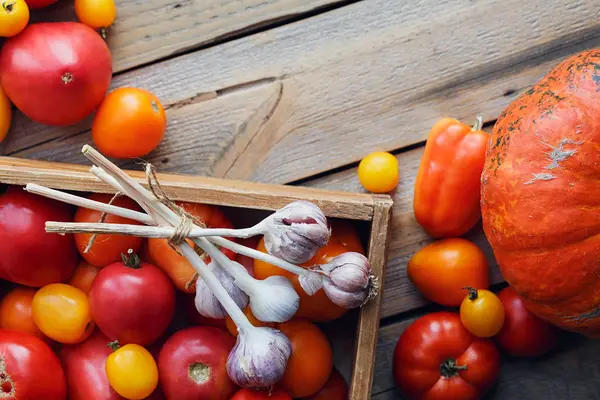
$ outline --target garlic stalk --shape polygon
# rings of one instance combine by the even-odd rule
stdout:
[[[204,280],[201,279],[196,281],[196,288],[195,305],[198,312],[205,317],[216,319],[224,319],[228,314],[222,305],[210,289]],[[240,309],[244,309],[248,304],[248,296],[235,283],[234,278],[220,267],[213,259],[206,267],[211,270]]]

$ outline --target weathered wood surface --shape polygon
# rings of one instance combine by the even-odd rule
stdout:
[[[356,161],[374,148],[395,149],[422,141],[435,119],[445,113],[468,119],[481,112],[487,120],[494,119],[522,88],[528,87],[561,59],[572,52],[600,44],[600,0],[578,2],[463,0],[429,1],[366,0],[307,19],[116,76],[113,86],[138,85],[154,91],[169,109],[170,126],[167,139],[151,157],[151,161],[163,161],[162,170],[194,173],[278,183],[294,181]],[[4,146],[3,154],[79,162],[77,150],[82,143],[90,141],[86,122],[72,128],[59,130],[40,126],[17,117],[16,130]]]

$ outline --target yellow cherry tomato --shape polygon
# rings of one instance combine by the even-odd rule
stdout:
[[[117,342],[113,342],[111,345],[115,351],[107,357],[105,370],[111,387],[121,396],[131,400],[136,400],[143,399],[151,395],[156,388],[159,380],[158,369],[155,360],[148,350],[141,346],[134,344],[128,344],[120,348]]]
[[[75,12],[80,22],[95,29],[108,28],[113,24],[116,17],[116,6],[114,0],[75,0]]]
[[[30,15],[29,9],[25,0],[0,0],[0,37],[11,37],[20,33],[28,24]]]
[[[34,322],[43,333],[50,338],[58,342],[66,344],[72,344],[81,342],[87,339],[93,331],[95,325],[92,319],[90,308],[87,295],[79,289],[66,284],[58,283],[45,286],[38,290],[33,299],[32,308]]]
[[[7,134],[11,125],[12,117],[12,112],[11,105],[9,100],[1,86],[0,87],[0,143],[4,140]]]
[[[483,338],[488,338],[497,334],[503,326],[505,318],[505,312],[503,304],[499,298],[492,292],[488,290],[468,288],[469,292],[461,304],[460,309],[460,317],[463,324],[473,335]]]
[[[358,169],[358,178],[363,187],[370,192],[375,193],[386,193],[391,191],[397,186],[399,178],[398,163],[397,159],[391,154],[387,152],[373,152],[361,160]]]

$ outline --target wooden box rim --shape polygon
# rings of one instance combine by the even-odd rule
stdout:
[[[364,400],[370,398],[374,371],[381,305],[383,294],[384,276],[390,232],[390,223],[393,201],[389,195],[360,194],[297,186],[270,184],[177,174],[158,173],[158,178],[166,193],[174,200],[209,203],[216,205],[263,210],[276,210],[295,200],[308,200],[318,205],[328,217],[371,222],[371,228],[368,247],[368,257],[374,272],[382,287],[380,295],[361,309],[355,342],[355,353],[349,397],[353,400]],[[30,182],[56,189],[103,193],[114,193],[113,189],[99,180],[89,172],[89,166],[4,157],[0,157],[0,183],[23,186]],[[145,177],[142,172],[127,170],[128,174],[144,185]]]

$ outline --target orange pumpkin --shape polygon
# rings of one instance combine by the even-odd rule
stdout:
[[[569,58],[558,65],[535,85],[506,108],[493,128],[482,176],[482,215],[484,229],[505,279],[522,298],[527,308],[536,315],[560,327],[594,337],[600,337],[600,223],[598,181],[600,174],[600,49],[582,52]]]

